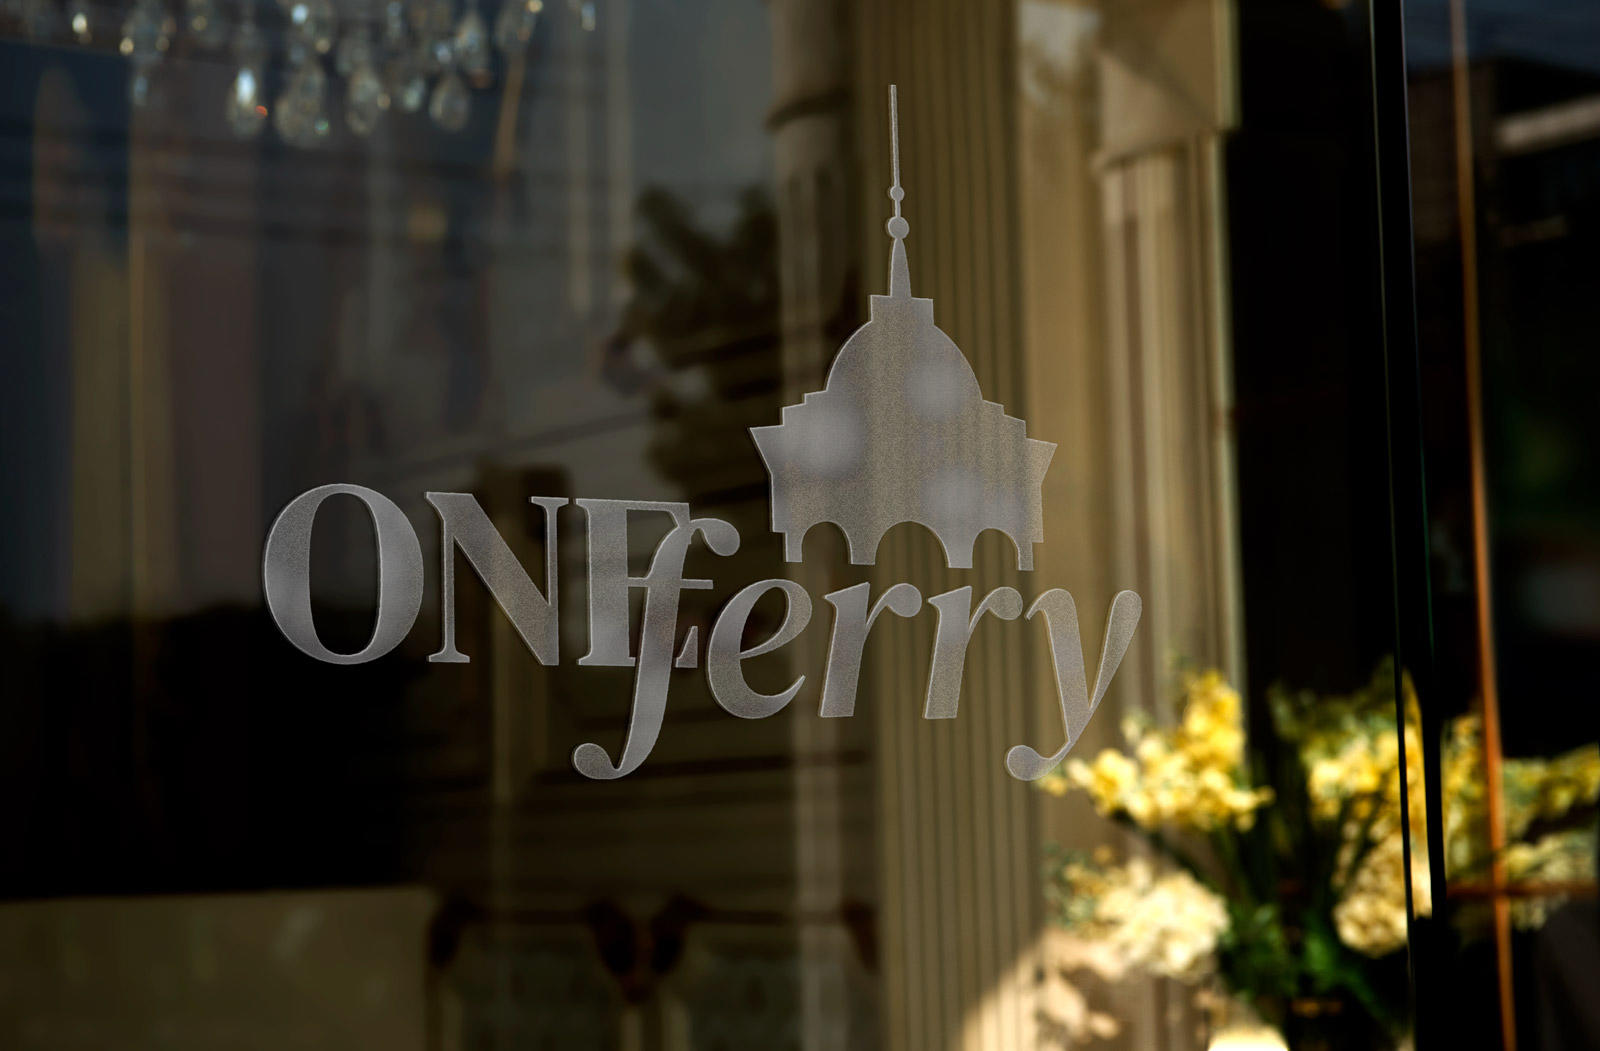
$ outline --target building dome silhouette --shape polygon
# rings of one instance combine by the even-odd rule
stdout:
[[[881,537],[902,522],[917,522],[937,535],[951,568],[970,568],[976,536],[990,528],[1006,533],[1016,546],[1019,569],[1032,569],[1032,545],[1042,540],[1041,489],[1055,445],[1026,437],[1025,423],[983,398],[975,373],[955,343],[935,325],[932,299],[912,297],[904,243],[910,224],[902,216],[894,90],[891,86],[891,118],[894,147],[894,215],[886,225],[892,241],[888,295],[869,297],[869,320],[847,339],[832,365],[824,388],[783,409],[781,424],[750,431],[770,475],[773,530],[783,536],[786,560],[800,561],[804,534],[818,522],[834,522],[845,535],[852,564],[873,564]]]

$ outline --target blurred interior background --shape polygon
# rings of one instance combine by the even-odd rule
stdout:
[[[1593,419],[1600,368],[1587,316],[1600,251],[1600,18],[1576,0],[1102,0],[5,0],[0,49],[0,1043],[12,1048],[609,1049],[1593,1047],[1600,734],[1600,448]],[[438,530],[424,490],[473,492],[527,567],[543,562],[537,495],[683,501],[740,529],[737,556],[694,552],[681,620],[705,638],[719,608],[745,583],[791,574],[815,597],[855,582],[1073,592],[1091,666],[1112,594],[1138,590],[1145,618],[1103,706],[1062,770],[1031,786],[1003,770],[1011,744],[1055,748],[1061,717],[1039,623],[987,621],[972,642],[958,719],[921,719],[933,619],[885,619],[871,634],[855,718],[819,720],[814,685],[768,720],[729,718],[696,671],[675,672],[665,727],[646,766],[619,782],[588,782],[569,765],[575,743],[621,740],[634,671],[578,667],[588,636],[581,517],[561,515],[562,662],[539,666],[472,574],[458,573],[459,638],[471,664],[428,664],[439,631]],[[1025,573],[1004,537],[981,536],[972,570],[950,570],[930,534],[902,524],[863,568],[824,527],[793,566],[769,529],[768,476],[746,432],[822,386],[831,357],[886,288],[890,83],[897,83],[911,278],[993,399],[1057,449],[1043,488],[1045,539]],[[285,643],[262,606],[259,563],[266,527],[289,498],[328,481],[366,484],[398,502],[418,530],[430,576],[419,624],[395,654],[357,668],[316,664]],[[364,512],[330,502],[319,517],[312,571],[319,632],[332,649],[357,649],[370,631],[375,563]],[[815,622],[797,642],[749,665],[754,682],[820,681],[827,627]],[[662,531],[639,530],[630,556],[641,573]],[[783,609],[762,604],[750,637],[770,635]]]

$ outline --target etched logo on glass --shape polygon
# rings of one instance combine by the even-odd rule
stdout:
[[[1018,570],[1032,570],[1034,545],[1043,540],[1041,488],[1056,445],[1027,437],[1024,423],[983,398],[975,372],[954,342],[934,324],[933,300],[912,296],[904,240],[911,230],[902,212],[896,92],[890,88],[894,215],[886,223],[892,243],[887,294],[869,297],[870,319],[849,337],[832,364],[824,390],[806,395],[801,403],[784,408],[781,424],[751,430],[771,477],[772,529],[784,537],[785,559],[800,562],[803,536],[815,524],[831,521],[845,534],[851,563],[873,565],[880,540],[892,527],[908,521],[923,525],[939,539],[950,568],[970,568],[977,535],[990,528],[1005,533],[1016,547]]]
[[[751,429],[770,476],[773,530],[783,536],[786,560],[799,562],[806,530],[823,521],[835,524],[846,537],[851,563],[873,565],[882,536],[899,523],[918,523],[938,537],[951,569],[970,569],[975,539],[986,530],[1005,532],[1016,548],[1018,570],[1032,570],[1034,545],[1043,541],[1041,488],[1055,445],[1027,437],[1025,424],[982,396],[975,374],[957,346],[934,325],[932,300],[912,296],[904,240],[911,229],[901,210],[896,97],[890,88],[894,173],[889,294],[870,298],[870,318],[841,348],[823,389],[784,409],[780,424]],[[678,631],[681,592],[712,587],[711,580],[683,576],[690,547],[699,542],[721,557],[739,550],[740,534],[728,521],[692,515],[687,503],[531,496],[544,513],[544,582],[535,583],[471,493],[424,493],[440,520],[442,640],[430,663],[469,663],[456,641],[455,556],[459,548],[540,664],[559,663],[558,511],[574,502],[587,521],[589,649],[578,665],[637,668],[624,746],[616,761],[598,741],[577,745],[573,767],[590,779],[617,779],[637,769],[653,749],[664,719],[672,670],[699,668],[703,650],[695,628]],[[334,483],[303,492],[284,508],[269,531],[263,553],[263,588],[273,620],[291,644],[316,660],[346,665],[373,661],[394,649],[412,629],[423,598],[423,562],[419,540],[402,510],[381,493],[360,486]],[[975,603],[970,584],[926,598],[937,619],[922,715],[931,719],[956,718],[968,644],[986,615],[1009,622],[1042,614],[1049,641],[1065,742],[1049,755],[1019,744],[1005,754],[1006,769],[1018,779],[1035,780],[1064,759],[1096,710],[1134,635],[1143,608],[1138,594],[1124,590],[1112,598],[1094,682],[1088,681],[1075,602],[1066,590],[1052,587],[1027,606],[1016,587],[996,587]],[[775,714],[800,695],[805,674],[775,694],[760,693],[747,683],[741,664],[789,644],[806,629],[814,612],[813,598],[796,580],[777,578],[746,585],[722,608],[704,643],[705,676],[718,705],[734,716],[756,720]],[[357,652],[339,653],[323,645],[313,620],[309,573],[314,518],[324,501],[335,496],[358,499],[372,516],[378,559],[377,613],[371,640]],[[833,614],[819,700],[820,717],[852,716],[865,649],[872,626],[885,610],[905,619],[921,614],[925,596],[913,583],[900,581],[873,598],[869,582],[824,594]],[[658,543],[643,578],[629,574],[629,523],[644,514],[667,515],[673,526]],[[748,620],[760,598],[773,590],[785,595],[783,620],[770,637],[748,648],[742,645]],[[645,593],[637,647],[630,637],[629,598],[636,589]]]

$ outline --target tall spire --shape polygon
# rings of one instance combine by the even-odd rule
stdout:
[[[901,214],[901,203],[904,197],[904,191],[900,184],[900,174],[897,101],[897,87],[891,83],[889,90],[893,184],[887,193],[894,205],[894,215],[887,223],[887,231],[893,240],[889,278],[889,296],[896,298],[910,298],[909,270],[903,242],[909,231],[909,223]]]

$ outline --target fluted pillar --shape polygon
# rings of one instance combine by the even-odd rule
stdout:
[[[1136,5],[1086,0],[1049,6],[1053,19],[1037,14],[1024,64],[1024,206],[1034,218],[1025,228],[1030,391],[1065,422],[1046,506],[1047,521],[1065,524],[1041,562],[1077,593],[1087,622],[1115,588],[1134,588],[1144,597],[1144,617],[1103,711],[1077,745],[1083,755],[1120,742],[1116,716],[1132,709],[1169,719],[1174,658],[1221,668],[1237,682],[1242,671],[1225,274],[1222,143],[1234,120],[1230,4],[1223,0],[1154,0]],[[1123,1025],[1117,1048],[1193,1048],[1197,1029],[1189,990],[1169,982],[1128,980],[1090,994]],[[1077,800],[1050,806],[1047,835],[1079,847],[1121,838],[1121,847],[1138,849]]]
[[[987,622],[972,637],[957,718],[930,722],[921,716],[933,629],[927,612],[910,622],[884,617],[870,637],[858,716],[876,724],[884,1042],[888,1048],[1016,1049],[1034,1045],[1034,945],[1041,921],[1034,792],[1007,774],[1003,760],[1010,745],[1036,742],[1027,725],[1037,697],[1032,669],[1019,658],[1039,624]],[[968,356],[986,398],[1027,419],[1034,407],[1024,401],[1015,211],[1015,26],[1013,5],[949,0],[874,0],[857,5],[857,119],[863,164],[859,193],[865,212],[856,229],[869,293],[881,291],[891,177],[886,87],[898,84],[902,178],[913,294],[933,298],[935,321]],[[979,540],[971,570],[949,571],[937,541],[916,526],[901,526],[885,537],[873,574],[875,594],[902,580],[916,583],[925,596],[970,583],[978,596],[1007,583],[1032,596],[1036,574],[1018,573],[1011,543],[990,533]],[[1050,439],[1039,417],[1031,417],[1028,435]]]

